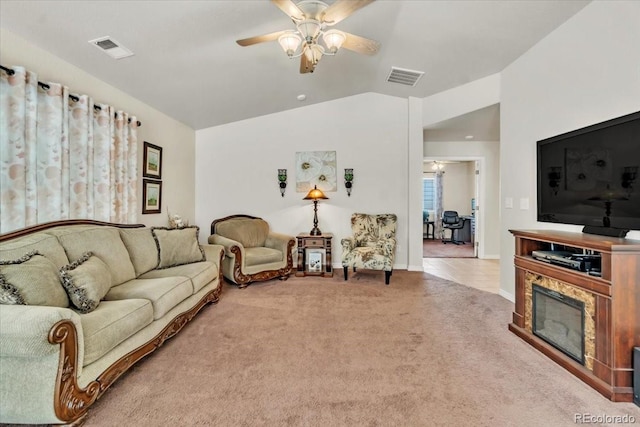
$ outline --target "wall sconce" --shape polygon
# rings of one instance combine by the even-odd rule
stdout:
[[[549,167],[548,178],[548,183],[554,195],[557,195],[560,184],[562,177],[562,167]]]
[[[287,184],[287,169],[278,169],[278,177],[280,192],[281,192],[281,196],[284,197],[285,192]]]
[[[345,169],[345,173],[344,177],[345,181],[345,185],[348,196],[350,197],[352,188],[352,184],[354,177],[352,168],[348,169]]]
[[[638,166],[629,166],[623,168],[622,179],[622,186],[627,192],[629,197],[633,191],[633,185],[637,177]]]

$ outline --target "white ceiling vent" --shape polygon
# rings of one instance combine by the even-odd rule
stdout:
[[[121,59],[130,56],[135,55],[131,51],[109,36],[106,36],[95,39],[89,41],[89,43],[106,53],[110,56],[115,59]]]
[[[420,71],[405,69],[396,67],[392,67],[390,72],[386,80],[388,82],[397,83],[410,86],[415,86],[424,73]]]

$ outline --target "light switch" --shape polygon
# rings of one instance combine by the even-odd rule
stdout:
[[[529,198],[520,198],[520,209],[523,210],[528,210],[529,208]]]
[[[506,209],[512,209],[513,207],[513,198],[511,197],[506,197],[504,201],[504,205]]]

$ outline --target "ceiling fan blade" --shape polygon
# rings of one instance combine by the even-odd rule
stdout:
[[[373,2],[375,0],[335,0],[337,1],[327,8],[322,19],[327,25],[334,25],[343,20],[359,9]]]
[[[297,5],[290,0],[270,0],[288,16],[295,19],[300,20],[304,19],[304,13],[299,9]]]
[[[300,74],[311,73],[313,73],[315,67],[312,61],[308,60],[307,55],[303,54],[300,58],[301,58],[300,65]]]
[[[344,48],[359,53],[367,55],[373,55],[377,53],[380,47],[380,43],[376,41],[355,35],[348,33],[343,33],[347,36],[342,46]]]
[[[248,46],[264,42],[274,41],[278,39],[282,35],[288,31],[284,30],[282,31],[276,32],[268,34],[257,36],[239,40],[235,42],[241,46]]]

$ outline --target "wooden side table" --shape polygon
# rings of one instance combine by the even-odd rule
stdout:
[[[332,239],[333,235],[330,233],[325,233],[319,236],[313,236],[307,233],[302,233],[297,236],[297,252],[298,256],[296,277],[312,276],[333,277],[332,260]]]

